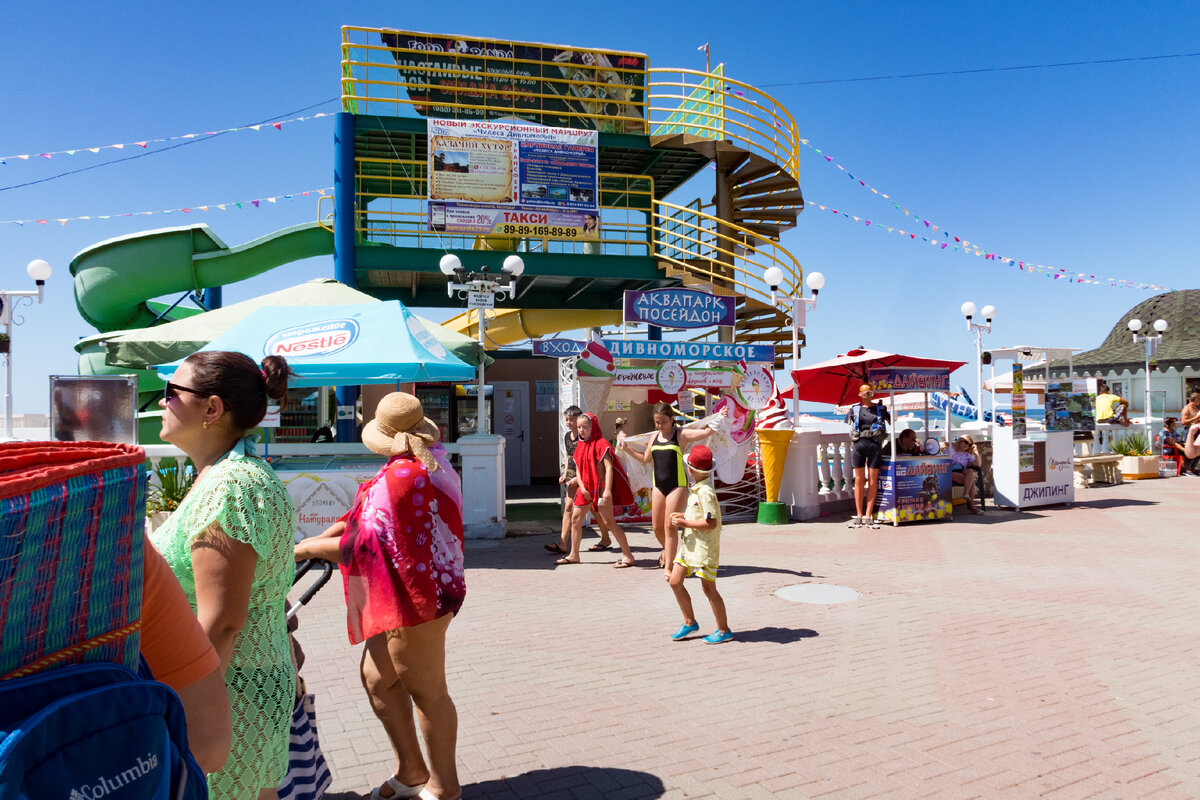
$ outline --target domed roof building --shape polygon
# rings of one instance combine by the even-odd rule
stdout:
[[[1162,318],[1168,326],[1151,360],[1151,391],[1166,391],[1166,413],[1177,413],[1189,393],[1200,390],[1200,289],[1167,292],[1142,301],[1123,314],[1099,347],[1077,354],[1073,360],[1075,376],[1104,377],[1116,393],[1126,397],[1134,409],[1142,410],[1144,406],[1146,351],[1144,341],[1135,342],[1127,323],[1136,318],[1143,323],[1140,333],[1155,335],[1153,323]],[[1052,376],[1067,377],[1067,361],[1057,361],[1051,364]]]

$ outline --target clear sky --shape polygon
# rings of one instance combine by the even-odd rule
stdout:
[[[226,135],[167,150],[172,143],[87,152],[85,148],[171,137],[338,110],[340,25],[375,26],[646,52],[653,67],[704,68],[704,42],[729,76],[766,90],[790,109],[804,137],[855,176],[854,180],[812,151],[802,153],[800,180],[809,206],[782,244],[828,279],[817,311],[810,315],[804,362],[813,363],[857,346],[973,361],[974,343],[958,310],[964,299],[999,307],[989,345],[1097,346],[1123,312],[1156,291],[1072,283],[886,232],[886,226],[924,233],[923,224],[859,184],[860,179],[922,218],[991,252],[1037,264],[1175,289],[1199,287],[1196,237],[1200,164],[1200,7],[1194,3],[769,3],[665,2],[547,3],[231,3],[17,3],[5,12],[0,156],[36,155],[0,165],[0,220],[49,219],[49,224],[0,225],[0,289],[30,288],[24,265],[42,257],[54,266],[44,305],[19,310],[26,322],[14,330],[16,412],[45,411],[48,373],[75,374],[74,341],[95,332],[77,314],[67,264],[79,250],[106,239],[143,230],[205,221],[231,246],[318,216],[314,199],[263,201],[258,208],[59,223],[53,220],[264,199],[333,185],[332,118]],[[332,272],[332,259],[320,258],[290,265],[225,289],[227,304]],[[872,221],[871,226],[819,209],[819,204]],[[94,169],[20,188],[9,188],[87,167]],[[973,387],[975,370],[968,365],[954,379]],[[1034,69],[1003,68],[1138,59]],[[71,149],[80,153],[42,158],[36,154]]]

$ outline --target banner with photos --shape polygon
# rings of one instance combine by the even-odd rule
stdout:
[[[597,131],[484,121],[428,119],[429,146],[428,221],[431,230],[465,234],[562,239],[594,239],[598,237],[598,144]]]

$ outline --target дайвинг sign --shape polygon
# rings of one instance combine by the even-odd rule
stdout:
[[[733,326],[735,322],[735,298],[716,295],[692,289],[674,288],[661,288],[647,291],[629,290],[624,292],[624,315],[626,323],[643,323],[664,327],[684,329],[718,326]]]

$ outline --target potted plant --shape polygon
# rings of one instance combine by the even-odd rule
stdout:
[[[8,353],[10,348],[10,339],[9,334],[0,331],[0,353]]]
[[[1112,451],[1122,456],[1119,466],[1124,480],[1138,480],[1158,477],[1158,457],[1152,454],[1149,438],[1142,432],[1132,431],[1111,440]]]
[[[151,531],[161,525],[180,504],[196,480],[196,470],[189,458],[181,470],[177,463],[166,461],[161,462],[151,472],[152,479],[147,489],[147,515]]]

